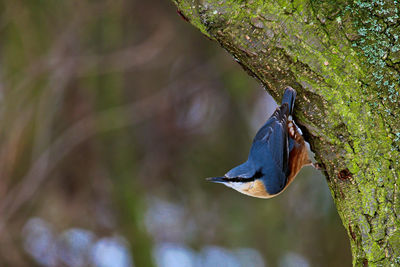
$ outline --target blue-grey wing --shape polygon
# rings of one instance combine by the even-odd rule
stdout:
[[[249,157],[249,161],[254,162],[256,166],[264,167],[262,169],[276,168],[286,174],[288,173],[289,150],[288,131],[287,126],[289,110],[287,104],[285,104],[276,109],[276,110],[268,120],[257,133],[253,141],[253,143]]]
[[[256,171],[252,163],[248,161],[246,161],[246,162],[232,169],[225,174],[225,177],[230,178],[252,178],[254,175]]]
[[[274,195],[282,191],[285,187],[287,183],[287,177],[285,173],[276,168],[271,168],[266,175],[262,177],[262,180],[267,191],[270,195]]]

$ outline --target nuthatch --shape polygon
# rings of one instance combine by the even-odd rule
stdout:
[[[283,192],[294,179],[302,167],[311,164],[305,143],[300,131],[291,119],[296,95],[296,91],[290,87],[287,87],[284,93],[281,106],[277,108],[272,115],[256,134],[247,161],[229,171],[222,177],[217,177],[209,178],[210,181],[223,184],[247,195],[260,198],[271,198]]]

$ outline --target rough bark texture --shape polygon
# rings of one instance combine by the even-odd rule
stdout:
[[[396,266],[400,264],[400,197],[397,183],[400,175],[400,100],[399,92],[400,54],[400,5],[396,0],[346,1],[273,1],[251,0],[247,1],[233,0],[174,0],[180,14],[207,36],[221,44],[248,73],[260,80],[271,95],[279,101],[285,86],[289,85],[297,90],[295,117],[318,160],[326,170],[325,175],[340,216],[349,236],[355,266]]]

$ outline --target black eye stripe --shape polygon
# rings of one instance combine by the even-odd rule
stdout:
[[[221,180],[228,182],[250,182],[260,178],[264,176],[264,175],[260,168],[252,177],[248,178],[237,177],[233,178],[227,178],[225,177]]]
[[[250,182],[255,180],[256,179],[252,177],[250,178],[246,178],[237,177],[233,178],[223,178],[223,181],[230,182]]]

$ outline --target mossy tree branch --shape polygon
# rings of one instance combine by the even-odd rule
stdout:
[[[231,0],[174,0],[180,13],[204,34],[217,42],[231,54],[244,69],[263,83],[266,89],[275,99],[280,100],[284,87],[289,85],[296,89],[298,94],[295,116],[319,162],[325,166],[325,174],[340,216],[350,238],[353,256],[353,265],[358,266],[387,266],[400,264],[400,232],[399,228],[400,204],[398,183],[400,174],[400,100],[399,92],[400,54],[400,9],[397,0],[345,1],[271,1],[251,0],[247,1]]]

